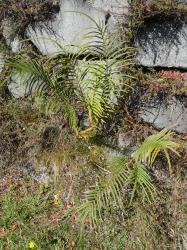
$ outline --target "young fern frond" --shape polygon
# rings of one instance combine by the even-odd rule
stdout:
[[[122,207],[122,196],[123,198],[122,190],[126,190],[131,188],[130,197],[130,206],[136,195],[141,195],[143,202],[151,202],[154,198],[155,193],[156,191],[155,187],[152,183],[151,179],[145,166],[141,164],[129,164],[127,157],[117,157],[113,159],[112,166],[110,169],[110,172],[103,182],[102,180],[96,187],[91,188],[84,193],[84,198],[81,206],[79,206],[77,210],[79,214],[79,219],[83,222],[86,220],[88,220],[95,224],[102,220],[102,214],[103,210],[108,208],[111,203],[115,203],[118,207]]]
[[[171,171],[171,163],[170,159],[169,152],[171,152],[179,156],[179,154],[176,149],[180,147],[179,143],[172,141],[171,138],[173,134],[170,130],[164,129],[163,130],[156,134],[154,134],[145,139],[145,141],[139,147],[134,154],[134,158],[136,162],[141,162],[150,166],[153,164],[156,158],[161,151],[165,154],[169,168],[170,173]]]
[[[122,69],[127,66],[132,62],[132,48],[123,48],[123,46],[120,47],[119,43],[115,44],[116,41],[112,40],[110,35],[105,24],[101,21],[97,22],[86,14],[79,12],[76,13],[86,16],[92,21],[93,25],[83,37],[84,44],[81,46],[85,49],[84,51],[85,55],[84,60],[85,62],[78,66],[78,71],[77,84],[82,91],[83,89],[82,101],[86,107],[88,111],[90,120],[90,126],[97,126],[101,122],[108,116],[113,112],[118,99],[124,91],[125,88],[129,87],[125,80],[130,77],[122,73]]]
[[[112,168],[110,168],[110,172],[107,177],[96,186],[91,188],[87,191],[84,194],[84,198],[82,203],[83,204],[79,206],[77,210],[79,214],[79,219],[83,222],[86,220],[92,221],[93,224],[97,224],[99,220],[102,220],[102,213],[103,209],[107,208],[111,203],[111,202],[115,202],[116,204],[121,205],[122,201],[121,200],[121,191],[124,186],[123,183],[126,181],[127,177],[127,165],[128,161],[126,157],[118,157],[113,160],[112,164]]]
[[[130,160],[125,157],[120,157],[114,158],[110,172],[105,180],[100,182],[96,187],[92,187],[89,191],[86,192],[84,197],[83,204],[78,209],[79,214],[83,221],[86,220],[92,221],[94,224],[102,219],[102,211],[110,206],[111,202],[115,202],[119,207],[122,203],[122,199],[123,195],[122,190],[126,190],[129,197],[130,194],[130,206],[136,197],[138,197],[142,200],[143,203],[148,202],[153,202],[156,193],[156,189],[149,174],[148,169],[143,163],[149,164],[153,164],[160,151],[163,151],[166,155],[169,165],[170,161],[170,157],[168,151],[173,152],[178,155],[177,149],[179,146],[179,144],[171,140],[172,132],[168,130],[164,129],[159,133],[150,136],[142,143],[134,154],[133,159]]]
[[[77,124],[77,118],[75,108],[73,105],[72,99],[74,92],[74,87],[71,81],[71,77],[74,74],[72,70],[73,65],[60,65],[56,64],[57,62],[53,60],[53,58],[46,60],[40,58],[36,59],[20,58],[19,61],[9,61],[8,63],[14,70],[15,74],[18,74],[22,82],[26,81],[26,86],[27,92],[33,95],[33,96],[37,95],[37,96],[45,99],[46,111],[50,114],[50,107],[52,111],[54,110],[62,110],[66,119],[74,130],[76,130]],[[57,60],[61,62],[60,58]]]
[[[139,163],[135,163],[132,167],[132,168],[129,169],[127,182],[132,188],[130,201],[130,205],[131,205],[134,199],[136,194],[141,196],[143,202],[149,202],[151,203],[153,201],[156,190],[155,186],[154,186],[150,177],[147,169],[143,164]]]

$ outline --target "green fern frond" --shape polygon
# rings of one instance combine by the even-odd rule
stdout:
[[[164,129],[163,130],[156,134],[152,135],[145,139],[145,140],[142,145],[140,145],[134,155],[134,158],[136,162],[142,162],[151,166],[154,162],[159,153],[162,152],[165,154],[169,168],[169,169],[171,173],[171,163],[170,159],[169,152],[171,152],[179,156],[179,154],[177,151],[180,145],[176,142],[172,141],[171,138],[173,134],[170,130]]]
[[[170,167],[170,160],[169,151],[179,155],[177,151],[179,144],[171,140],[172,132],[165,129],[160,132],[154,135],[149,136],[137,150],[134,154],[133,159],[129,160],[128,158],[124,157],[118,157],[114,158],[111,164],[110,172],[105,179],[102,181],[95,187],[90,188],[84,195],[83,203],[78,209],[79,215],[83,222],[86,220],[92,221],[95,224],[102,219],[102,214],[103,210],[108,208],[111,204],[111,202],[116,204],[118,206],[122,205],[123,190],[127,190],[126,191],[127,196],[130,196],[130,206],[136,197],[138,197],[144,202],[153,202],[156,194],[156,189],[150,176],[148,170],[145,165],[141,162],[151,165],[155,160],[159,152],[163,151],[165,154]]]
[[[156,190],[155,186],[154,186],[145,166],[141,164],[134,164],[132,167],[131,165],[126,157],[115,157],[111,164],[110,172],[107,177],[96,186],[91,188],[84,193],[84,198],[82,201],[82,205],[79,206],[77,210],[79,214],[79,218],[83,223],[87,220],[95,224],[102,220],[103,210],[108,208],[111,204],[115,204],[119,207],[123,207],[122,196],[123,198],[122,190],[129,190],[130,198],[130,206],[136,195],[140,195],[143,202],[149,202],[153,201]]]
[[[68,98],[66,99],[64,99],[62,103],[63,104],[64,116],[65,118],[68,122],[71,128],[77,133],[78,130],[77,125],[77,116],[76,111],[73,105],[70,103]]]
[[[128,161],[126,157],[116,157],[111,164],[112,164],[112,166],[108,175],[108,176],[95,187],[90,188],[89,190],[84,193],[84,198],[82,202],[82,205],[79,206],[77,210],[78,211],[80,220],[83,222],[87,220],[91,221],[93,224],[97,224],[98,221],[102,220],[102,213],[103,209],[107,208],[111,203],[111,202],[115,202],[116,204],[121,205],[122,204],[121,197],[121,191],[124,186],[124,183],[127,179],[127,171],[126,173],[127,165]]]
[[[56,61],[51,58],[47,60],[41,59],[40,58],[36,59],[20,58],[19,61],[9,61],[8,64],[13,67],[15,72],[21,79],[21,81],[26,82],[27,92],[40,97],[45,100],[45,107],[47,114],[54,110],[63,110],[65,117],[68,121],[71,127],[75,129],[77,122],[77,120],[75,108],[71,102],[72,95],[74,94],[74,87],[71,81],[71,78],[73,74],[73,65],[65,64],[61,65],[62,61],[65,63],[65,58],[60,58]],[[60,65],[56,63],[58,62],[60,61]]]
[[[138,163],[134,164],[132,168],[129,169],[127,184],[128,182],[131,187],[132,185],[132,189],[130,201],[130,206],[136,194],[139,194],[142,199],[143,202],[147,201],[151,203],[153,201],[155,193],[156,193],[156,189],[152,182],[152,181],[148,173],[148,171],[146,167],[143,164]]]
[[[97,22],[86,14],[77,12],[77,14],[82,14],[88,17],[92,22],[93,26],[84,35],[80,46],[72,45],[64,47],[55,41],[59,51],[58,55],[54,55],[49,58],[27,58],[21,57],[9,61],[8,64],[27,86],[27,91],[33,95],[44,96],[46,101],[49,96],[49,103],[48,107],[53,107],[50,103],[51,97],[57,99],[59,104],[59,109],[63,111],[71,127],[75,128],[76,124],[76,102],[79,102],[89,117],[91,127],[98,127],[114,110],[118,100],[128,86],[126,79],[130,79],[128,75],[122,73],[122,69],[132,61],[132,57],[131,48],[125,48],[121,47],[112,40],[106,26],[103,22]]]
[[[34,99],[33,103],[35,108],[46,115],[49,116],[53,114],[54,114],[58,113],[60,108],[63,108],[61,107],[61,103],[59,103],[57,99],[53,97],[48,97],[46,100],[45,96],[35,96]]]

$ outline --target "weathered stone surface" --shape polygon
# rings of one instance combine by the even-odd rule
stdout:
[[[122,132],[118,134],[117,143],[117,147],[120,151],[124,151],[122,152],[126,154],[125,155],[132,157],[133,154],[136,150],[137,149],[137,145],[133,142],[132,137],[133,136],[126,133]]]
[[[26,76],[21,78],[20,76],[16,74],[12,74],[12,76],[10,78],[9,85],[8,83],[8,88],[13,97],[17,98],[21,98],[25,97],[28,93],[27,84],[26,86],[27,80],[28,78]]]
[[[9,43],[12,38],[14,35],[14,26],[11,20],[7,18],[3,20],[1,26],[2,24],[2,32],[3,36],[7,43]]]
[[[159,129],[167,128],[181,133],[187,133],[187,107],[185,106],[187,103],[187,97],[185,100],[181,101],[174,97],[172,99],[167,102],[165,101],[161,101],[155,100],[149,101],[141,107],[139,113],[139,117],[145,122],[147,122]]]
[[[97,21],[100,20],[106,23],[107,22],[111,30],[113,28],[118,16],[127,11],[127,1],[121,2],[122,1],[114,0],[77,1],[75,0],[62,0],[60,5],[61,9],[57,15],[55,20],[47,23],[38,23],[35,28],[29,27],[27,31],[27,34],[40,51],[44,54],[55,53],[59,51],[59,49],[56,43],[57,42],[64,46],[65,45],[76,44],[80,45],[80,39],[86,29],[93,27],[93,22],[89,18],[84,15],[76,12],[84,13],[92,18]],[[74,12],[67,12],[72,11]]]
[[[16,33],[16,27],[15,29],[16,24],[14,23],[9,19],[4,19],[2,23],[3,32],[3,36],[6,42],[6,44],[10,50],[14,53],[18,52],[21,49],[22,45],[21,41],[17,34]]]
[[[26,89],[25,91],[25,86],[24,86],[20,83],[19,78],[17,78],[14,76],[12,76],[9,85],[8,83],[8,88],[13,97],[17,98],[21,98],[25,97],[26,92],[25,94]]]
[[[166,20],[160,20],[162,19],[155,20],[151,20],[148,22],[139,30],[135,39],[135,46],[138,48],[137,59],[138,64],[145,66],[152,67],[158,66],[161,67],[171,67],[178,68],[187,69],[187,23],[171,17]]]
[[[17,35],[10,43],[10,47],[12,52],[15,53],[19,51],[23,46],[23,44]]]
[[[3,53],[0,53],[0,73],[2,71],[4,64],[4,57]]]

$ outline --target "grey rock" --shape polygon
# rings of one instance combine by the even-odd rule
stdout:
[[[187,104],[187,100],[181,101],[174,97],[172,99],[167,102],[166,101],[156,102],[154,101],[156,100],[149,101],[141,107],[139,112],[139,116],[143,121],[151,124],[155,127],[159,129],[167,128],[176,131],[180,133],[186,133],[187,131],[187,107],[184,106]]]
[[[27,30],[27,34],[31,39],[32,41],[42,54],[46,54],[57,53],[61,50],[57,44],[58,42],[62,46],[70,45],[74,44],[76,45],[80,45],[82,41],[82,37],[85,31],[86,31],[94,25],[92,21],[87,17],[80,13],[84,13],[95,20],[100,21],[107,22],[112,30],[117,19],[117,16],[121,16],[127,9],[128,5],[126,0],[122,5],[120,0],[108,0],[83,1],[69,0],[62,0],[60,4],[60,12],[56,16],[55,20],[45,23],[38,23],[35,28],[29,26]]]
[[[164,169],[156,169],[154,166],[154,164],[151,169],[153,174],[154,174],[154,177],[161,182],[166,184],[170,184],[170,185],[174,182],[173,178],[174,177],[170,175],[169,176],[168,171],[166,171],[167,167],[167,166],[165,166],[166,168]]]
[[[8,44],[13,37],[15,32],[14,31],[14,26],[11,20],[7,18],[3,20],[1,26],[2,24],[2,32],[3,36],[7,43]]]
[[[4,65],[4,54],[2,53],[0,53],[0,73],[3,69]]]
[[[9,19],[4,19],[2,23],[3,31],[3,36],[6,42],[6,44],[10,49],[13,53],[15,53],[19,51],[22,47],[23,43],[21,43],[21,41],[17,34],[16,35],[16,31],[15,24]]]
[[[44,167],[42,168],[37,172],[35,172],[34,176],[33,174],[33,179],[40,183],[41,184],[45,185],[46,186],[50,185],[48,184],[52,182],[52,175],[51,177],[47,170],[48,169]]]
[[[43,186],[48,186],[52,181],[53,180],[52,176],[49,172],[48,168],[45,166],[41,166],[35,165],[35,164],[32,159],[30,162],[21,162],[20,161],[19,166],[16,167],[18,171],[21,175],[25,177],[36,181],[40,184],[45,185]]]
[[[21,76],[18,74],[12,73],[8,84],[8,88],[13,97],[18,98],[23,98],[27,96],[30,92],[30,90],[27,83],[28,83],[28,77],[29,79],[30,75],[25,75]],[[35,90],[39,83],[37,82],[35,82],[32,86],[32,92],[33,94]]]
[[[27,94],[26,86],[23,82],[23,78],[22,80],[18,75],[12,74],[12,75],[8,84],[8,88],[13,97],[18,98],[22,98],[26,96]]]
[[[104,151],[105,153],[105,155],[108,161],[110,162],[111,161],[116,157],[124,156],[124,154],[118,150],[117,149],[109,148],[106,147]]]
[[[132,136],[129,134],[122,132],[118,134],[117,143],[117,148],[120,148],[118,149],[126,155],[126,156],[133,157],[133,155],[137,148],[137,146],[135,142],[133,142]]]
[[[121,150],[122,149],[126,148],[132,145],[132,140],[128,135],[127,137],[126,133],[119,133],[118,136],[118,146]]]
[[[12,41],[11,41],[9,46],[10,46],[12,52],[14,53],[18,52],[22,47],[23,49],[23,44],[17,35]]]
[[[187,69],[187,25],[186,21],[180,21],[174,17],[167,20],[162,20],[160,19],[156,21],[152,21],[148,22],[141,28],[139,30],[135,38],[135,45],[138,49],[137,58],[137,63],[144,66],[153,67],[157,66],[162,67],[171,67],[178,68]]]

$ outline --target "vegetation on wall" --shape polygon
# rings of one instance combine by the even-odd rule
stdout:
[[[107,117],[113,113],[120,97],[123,93],[129,89],[129,80],[131,76],[126,74],[126,70],[132,61],[132,49],[128,47],[120,48],[118,44],[117,47],[110,38],[105,24],[95,22],[92,18],[95,27],[85,34],[83,44],[72,53],[72,47],[64,49],[58,44],[61,49],[58,54],[49,58],[37,57],[39,58],[18,57],[8,61],[8,65],[14,69],[14,74],[19,74],[19,76],[27,87],[28,92],[34,95],[38,95],[45,99],[48,109],[63,111],[64,115],[69,123],[70,127],[77,132],[78,127],[77,112],[81,112],[88,117],[88,127],[89,131],[97,130],[100,124],[102,124]],[[83,59],[80,61],[80,55]]]
[[[49,249],[53,250],[72,249],[98,249],[153,250],[177,249],[185,243],[187,210],[186,195],[187,188],[186,179],[187,156],[185,135],[176,134],[166,129],[159,131],[136,120],[135,111],[129,103],[136,98],[136,93],[140,99],[143,93],[146,98],[163,91],[173,94],[187,95],[181,85],[168,85],[169,81],[162,76],[162,85],[160,79],[160,72],[147,72],[131,67],[134,49],[130,46],[137,29],[148,19],[158,15],[163,17],[177,12],[181,18],[185,10],[173,0],[153,1],[135,0],[130,2],[130,14],[125,31],[127,45],[115,46],[116,38],[108,33],[106,26],[93,20],[94,27],[85,34],[81,46],[63,48],[60,44],[56,43],[60,51],[58,55],[42,56],[25,49],[18,54],[9,57],[1,74],[0,92],[6,91],[6,86],[10,75],[15,74],[26,87],[28,96],[17,100],[2,94],[0,98],[0,165],[1,182],[0,187],[0,249]],[[32,7],[29,1],[3,1],[0,9],[4,16],[18,21],[18,33],[22,32],[19,25],[22,21],[27,25],[36,21],[42,21],[52,17],[57,8],[51,9],[52,1],[32,1]],[[131,139],[136,137],[135,144],[129,149],[119,150],[116,145],[120,131],[126,131]],[[11,5],[8,10],[6,4]]]
[[[178,23],[186,22],[186,18],[187,8],[185,3],[179,3],[178,0],[149,0],[151,1],[145,0],[128,0],[129,7],[129,11],[127,16],[125,16],[123,28],[125,35],[125,41],[128,45],[132,45],[133,44],[133,40],[138,30],[142,27],[143,27],[146,22],[152,22],[155,20],[159,20],[164,22],[169,19],[174,20]]]
[[[187,188],[185,180],[186,153],[182,148],[178,148],[178,141],[173,133],[163,131],[147,138],[131,158],[124,155],[113,158],[104,146],[94,143],[90,140],[80,139],[66,127],[63,116],[59,114],[47,117],[33,109],[26,100],[15,100],[7,103],[2,102],[0,112],[1,125],[0,136],[1,144],[0,159],[4,166],[1,170],[2,182],[0,196],[2,208],[0,222],[2,226],[0,246],[14,250],[15,246],[27,249],[29,242],[34,242],[38,249],[76,249],[109,248],[112,242],[112,249],[119,249],[124,247],[132,249],[164,249],[167,244],[172,250],[177,245],[185,231],[186,201],[182,198]],[[180,153],[180,157],[169,152],[173,173],[169,175],[167,159],[163,150],[171,145]],[[94,202],[95,197],[97,202],[93,203],[97,213],[97,224],[92,223],[92,216],[96,215],[86,205],[90,202]],[[140,162],[140,152],[142,160],[140,164],[135,164]],[[31,167],[34,163],[35,173]],[[151,162],[157,153],[154,163]],[[80,225],[80,220],[85,223]],[[101,220],[98,208],[100,208]],[[104,234],[106,239],[102,240]],[[154,156],[149,159],[150,155]]]
[[[1,0],[0,5],[0,11],[1,15],[0,20],[0,25],[2,28],[2,23],[5,19],[10,21],[10,25],[14,26],[15,30],[14,29],[15,34],[19,34],[22,35],[25,29],[29,24],[32,25],[39,21],[46,21],[52,19],[55,13],[56,14],[59,10],[59,5],[58,1],[49,0],[45,1],[41,0],[33,0],[29,1],[25,0]]]

